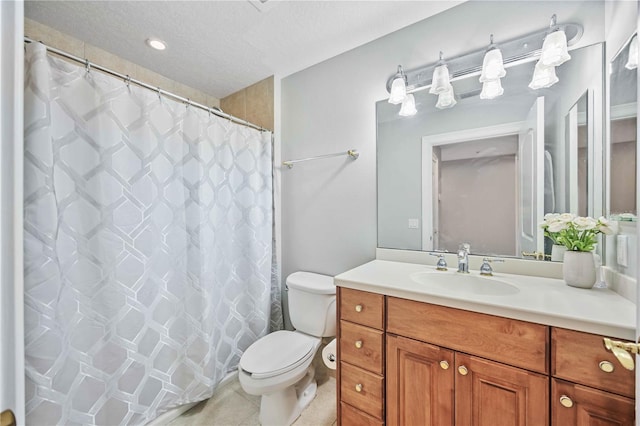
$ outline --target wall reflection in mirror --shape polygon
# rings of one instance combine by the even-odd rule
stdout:
[[[502,79],[504,94],[492,100],[480,99],[481,84],[477,75],[452,82],[457,102],[454,108],[442,110],[435,108],[437,98],[424,91],[414,92],[417,114],[411,117],[398,117],[398,107],[382,100],[377,103],[378,243],[383,248],[456,251],[461,242],[470,243],[472,254],[521,257],[523,252],[545,251],[545,242],[539,224],[546,212],[570,212],[594,215],[602,208],[600,179],[594,179],[593,147],[602,142],[602,124],[591,118],[595,111],[601,118],[603,85],[603,43],[571,51],[572,60],[555,69],[560,82],[548,88],[533,90],[528,87],[536,62],[530,62],[511,67]]]
[[[638,37],[634,35],[624,46],[610,64],[610,170],[609,208],[612,215],[626,214],[637,215],[636,204],[636,137],[637,106],[636,102],[637,84],[637,42],[631,42]],[[629,52],[636,52],[635,58]]]

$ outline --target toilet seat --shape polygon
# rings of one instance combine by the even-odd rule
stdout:
[[[315,354],[315,351],[319,338],[292,331],[280,330],[263,337],[250,346],[242,356],[239,364],[241,369],[250,374],[252,378],[259,379],[263,379],[280,375],[294,369],[302,364]]]

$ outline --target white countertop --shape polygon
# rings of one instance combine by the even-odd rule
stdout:
[[[338,275],[334,279],[337,286],[349,288],[472,311],[538,323],[635,341],[635,322],[636,308],[633,303],[609,289],[580,289],[567,286],[563,280],[520,275],[497,273],[485,279],[502,281],[518,289],[515,294],[493,295],[475,294],[458,289],[419,283],[412,279],[410,275],[422,272],[437,272],[435,267],[419,264],[378,260],[375,260]],[[479,275],[478,271],[472,271],[470,275]],[[443,274],[452,273],[450,269]]]

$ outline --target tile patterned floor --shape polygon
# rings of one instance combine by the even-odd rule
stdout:
[[[218,389],[212,398],[200,403],[171,422],[168,426],[256,426],[260,424],[258,418],[259,413],[260,397],[249,395],[242,390],[236,377],[231,382]],[[293,426],[332,426],[336,424],[336,382],[334,377],[325,375],[317,378],[318,382],[318,390],[315,398],[296,421]]]

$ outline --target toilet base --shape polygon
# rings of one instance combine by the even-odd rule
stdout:
[[[288,426],[292,424],[315,397],[317,390],[317,382],[314,380],[315,372],[314,366],[310,366],[307,370],[305,375],[298,383],[283,390],[269,394],[262,394],[259,418],[261,425],[266,426]]]

